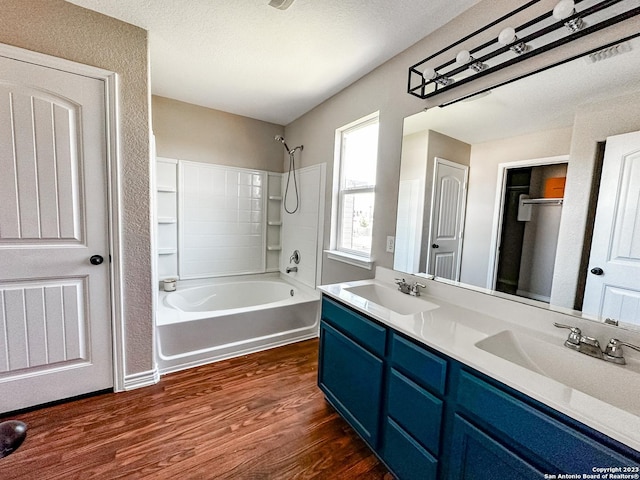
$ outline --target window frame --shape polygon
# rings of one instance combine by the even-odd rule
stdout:
[[[373,243],[373,235],[367,252],[352,249],[342,245],[344,226],[344,208],[345,204],[344,200],[346,195],[353,194],[369,193],[373,194],[375,206],[375,193],[377,181],[377,167],[379,140],[376,146],[376,179],[374,184],[360,187],[345,187],[345,164],[344,160],[345,156],[346,143],[343,138],[351,132],[364,128],[373,124],[377,124],[379,133],[379,111],[369,115],[336,130],[336,138],[339,143],[339,148],[336,149],[337,157],[335,162],[339,173],[334,177],[337,181],[336,191],[337,195],[335,251],[334,253],[343,254],[363,259],[370,259],[372,255]],[[373,218],[375,215],[375,208],[372,217],[372,230],[373,228]]]

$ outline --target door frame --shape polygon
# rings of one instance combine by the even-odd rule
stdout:
[[[507,171],[515,168],[532,167],[565,163],[569,163],[570,156],[567,154],[555,156],[507,162],[498,164],[497,180],[496,185],[496,194],[494,206],[494,212],[489,257],[486,288],[491,290],[495,290],[495,284],[497,273],[499,256],[498,252],[502,230],[502,220],[504,212],[504,197],[506,185]]]
[[[438,165],[446,165],[455,168],[460,168],[464,170],[462,207],[460,211],[459,226],[460,232],[458,242],[458,254],[456,270],[455,281],[459,281],[461,273],[462,260],[463,240],[465,231],[466,211],[466,205],[468,196],[469,166],[442,158],[435,156],[434,163],[432,181],[432,185],[429,226],[429,236],[427,248],[427,254],[425,270],[428,274],[431,265],[433,254],[431,246],[433,239],[433,234],[435,214],[435,203],[437,192],[435,187],[437,184]]]
[[[108,241],[110,258],[109,271],[113,365],[113,387],[116,392],[125,390],[125,371],[124,324],[122,246],[122,216],[120,176],[121,164],[120,142],[119,83],[117,73],[45,54],[0,43],[0,56],[99,80],[104,83],[105,103],[105,125],[107,180],[107,191]]]

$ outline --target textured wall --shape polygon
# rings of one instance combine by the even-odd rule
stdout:
[[[275,135],[284,135],[284,127],[279,125],[190,104],[163,97],[152,96],[153,113],[152,118],[153,132],[155,136],[157,154],[164,157],[279,172],[283,171],[284,150],[281,143],[274,141]]]
[[[119,76],[120,90],[122,184],[125,293],[125,309],[126,375],[153,369],[153,331],[151,279],[149,158],[149,114],[147,32],[139,28],[59,0],[0,0],[0,16],[2,23],[0,30],[0,42],[30,50],[117,72]]]

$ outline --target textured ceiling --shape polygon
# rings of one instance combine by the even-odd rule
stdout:
[[[158,95],[284,125],[289,123],[447,22],[479,0],[296,0],[288,10],[279,10],[269,6],[267,0],[117,0],[67,0],[76,4],[149,30],[152,92]]]

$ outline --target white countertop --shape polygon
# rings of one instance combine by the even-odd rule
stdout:
[[[346,288],[376,283],[393,288],[393,270],[381,269],[386,271],[376,275],[376,279],[320,286],[321,291],[390,327],[539,401],[607,435],[640,452],[640,374],[637,386],[631,386],[635,398],[627,409],[617,407],[546,376],[523,367],[476,347],[476,343],[490,336],[506,330],[520,332],[538,339],[562,345],[568,331],[552,328],[553,321],[575,325],[575,318],[547,312],[527,305],[512,304],[503,300],[479,297],[480,293],[467,291],[460,288],[427,281],[427,287],[420,298],[439,305],[436,309],[414,314],[402,315],[351,293]],[[593,382],[608,382],[605,374],[602,379],[594,375]],[[544,321],[539,321],[541,315],[549,315]],[[611,363],[611,368],[626,368]],[[587,357],[577,352],[570,352],[581,357]],[[588,359],[597,362],[605,362],[597,359]]]

